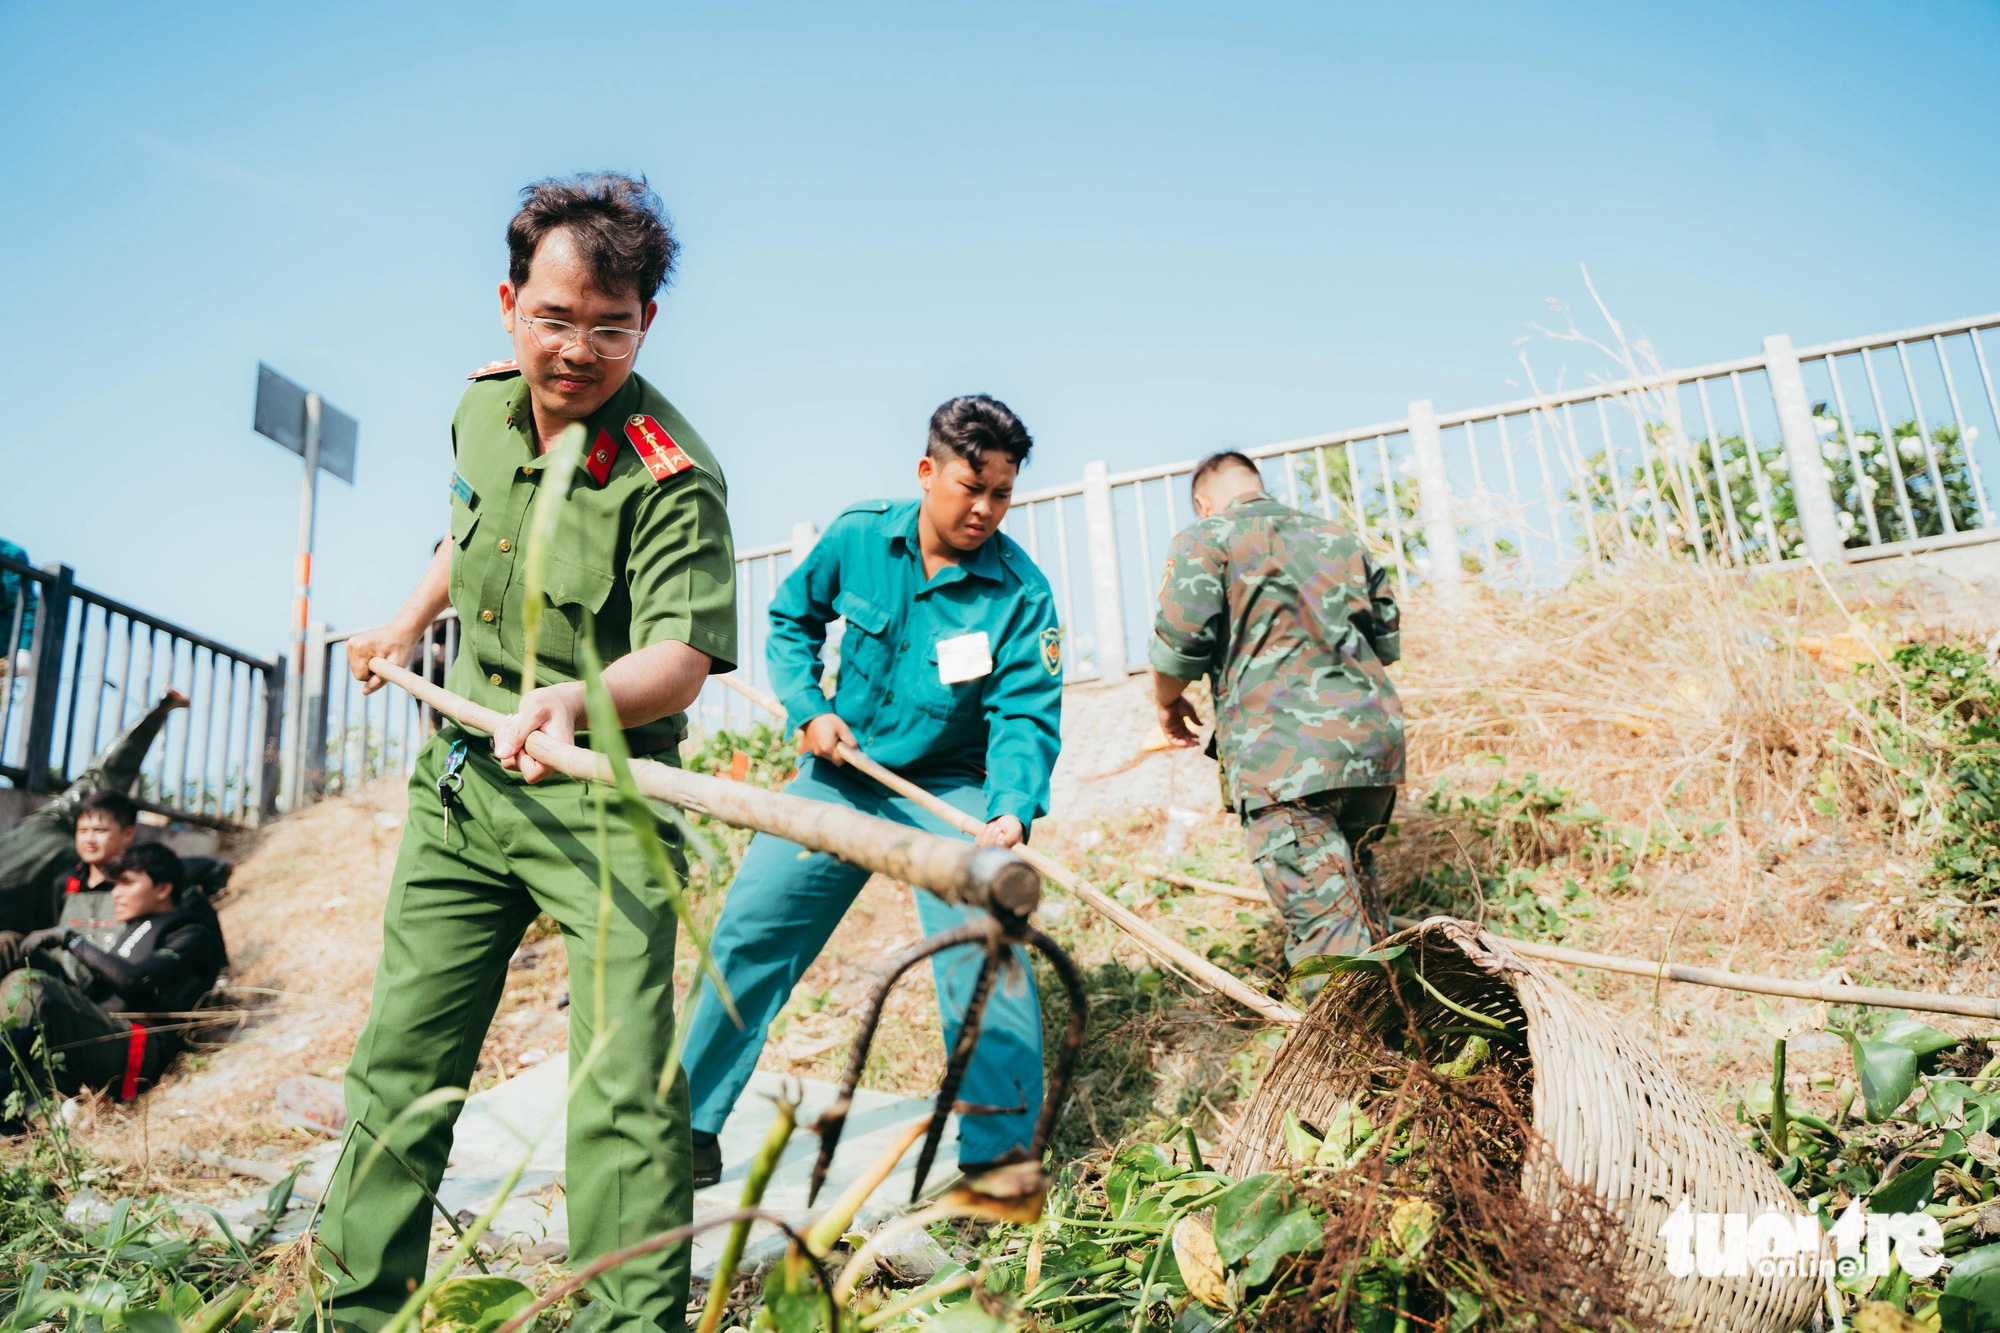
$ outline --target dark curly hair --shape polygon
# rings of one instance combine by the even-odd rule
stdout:
[[[635,291],[642,305],[651,300],[673,271],[679,248],[661,200],[645,180],[610,171],[537,181],[521,189],[522,206],[508,224],[509,277],[517,291],[528,280],[531,261],[540,242],[556,229],[569,229],[592,270],[595,285],[605,294],[616,294],[629,287]]]
[[[996,450],[1008,456],[1017,467],[1025,462],[1034,444],[1025,426],[1004,403],[984,393],[956,397],[939,406],[930,420],[926,453],[939,464],[953,456],[964,459],[976,471],[983,467],[986,450]]]

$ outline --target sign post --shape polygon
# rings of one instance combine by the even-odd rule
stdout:
[[[304,464],[294,585],[291,647],[287,674],[285,715],[292,742],[284,749],[282,791],[285,809],[294,810],[301,805],[303,776],[309,766],[300,747],[320,732],[316,719],[304,716],[309,703],[305,688],[312,558],[316,527],[317,476],[322,469],[352,485],[358,428],[354,419],[326,404],[319,394],[308,391],[260,362],[252,429],[302,457]]]

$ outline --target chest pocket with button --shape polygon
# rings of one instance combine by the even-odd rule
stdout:
[[[551,553],[546,566],[544,588],[547,603],[541,615],[536,654],[547,661],[575,669],[575,639],[583,630],[585,613],[595,616],[602,610],[614,583],[614,576],[607,571],[580,564]]]
[[[847,622],[840,645],[841,663],[837,692],[845,694],[850,688],[861,689],[865,681],[876,688],[886,688],[891,656],[888,634],[891,618],[887,611],[852,590],[843,590],[835,598],[833,608]]]

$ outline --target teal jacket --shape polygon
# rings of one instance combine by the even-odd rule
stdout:
[[[987,820],[1013,814],[1025,827],[1048,810],[1050,773],[1060,747],[1062,671],[1058,622],[1050,586],[1028,554],[1005,533],[996,533],[972,555],[925,582],[917,528],[919,501],[885,501],[858,504],[843,512],[779,589],[771,605],[767,661],[770,679],[794,729],[829,711],[839,714],[872,758],[916,780],[979,779],[987,795]],[[821,687],[827,626],[844,617],[836,691],[830,703]],[[980,666],[974,635],[984,632],[991,669],[970,679],[947,684],[944,674],[961,675]],[[942,665],[938,645],[951,642]]]

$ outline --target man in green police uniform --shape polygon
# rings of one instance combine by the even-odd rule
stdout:
[[[351,669],[372,690],[371,656],[403,661],[449,600],[464,627],[450,688],[510,714],[491,745],[449,724],[425,747],[410,781],[410,809],[384,919],[384,946],[369,1016],[345,1077],[349,1116],[377,1135],[428,1092],[469,1085],[512,955],[529,921],[545,910],[562,925],[572,976],[590,977],[598,964],[599,834],[587,786],[551,773],[521,749],[530,732],[587,744],[576,640],[588,631],[608,665],[603,675],[634,751],[673,764],[688,705],[708,675],[734,668],[733,555],[721,469],[694,429],[633,367],[676,248],[658,200],[642,181],[611,174],[530,185],[508,230],[509,278],[498,291],[516,359],[476,371],[454,419],[450,536],[393,622],[349,641]],[[655,1097],[673,1029],[674,918],[662,888],[647,876],[635,835],[616,818],[609,822],[613,901],[605,966],[611,1041],[569,1103],[566,1158],[571,1256],[575,1265],[689,1221],[691,1212],[686,1081]],[[424,1276],[431,1212],[421,1187],[386,1156],[358,1179],[372,1136],[360,1134],[332,1180],[319,1240],[336,1259],[335,1324],[379,1330]],[[538,688],[523,695],[525,544],[548,450],[571,422],[585,424],[587,447],[560,512],[536,647]],[[616,1267],[589,1285],[616,1330],[682,1329],[690,1280],[684,1245]],[[441,1180],[459,1107],[454,1101],[411,1116],[391,1140],[430,1188]],[[583,999],[570,1007],[572,1071],[597,1035],[595,1006]]]

